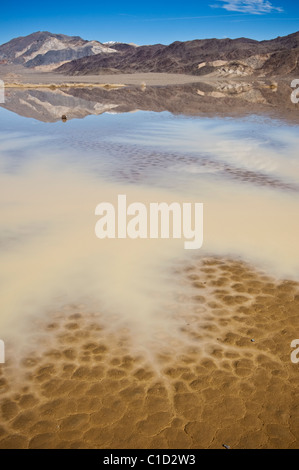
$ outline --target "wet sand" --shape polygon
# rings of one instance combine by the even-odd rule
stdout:
[[[47,322],[40,320],[30,327],[33,332],[28,336],[26,353],[13,360],[7,344],[9,361],[0,367],[1,418],[0,433],[0,448],[199,448],[222,448],[224,443],[232,448],[298,448],[299,442],[298,386],[299,382],[298,365],[292,364],[290,343],[299,334],[299,282],[275,279],[240,261],[213,257],[194,258],[192,262],[182,264],[172,273],[177,289],[176,305],[180,308],[173,313],[180,321],[180,333],[175,339],[161,334],[159,346],[153,348],[152,360],[137,347],[129,328],[109,329],[100,312],[88,312],[84,306],[69,306],[48,315]]]

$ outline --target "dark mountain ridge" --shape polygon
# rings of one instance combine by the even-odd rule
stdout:
[[[220,61],[230,62],[235,61],[245,61],[245,64],[239,64],[254,70],[263,68],[269,59],[266,69],[269,73],[271,66],[279,69],[279,65],[275,59],[271,59],[272,54],[280,55],[286,63],[290,59],[290,69],[287,73],[296,72],[299,66],[295,64],[299,54],[299,32],[287,36],[261,42],[247,38],[231,39],[207,39],[182,42],[177,41],[169,45],[158,44],[120,50],[118,54],[101,54],[72,61],[58,68],[58,72],[74,75],[96,74],[112,72],[116,73],[153,72],[183,73],[201,75],[212,72],[215,67],[222,67],[226,64],[211,64],[211,62]],[[257,56],[263,63],[254,65],[252,60],[247,64],[248,59]]]

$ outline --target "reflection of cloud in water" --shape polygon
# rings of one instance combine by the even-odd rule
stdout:
[[[279,178],[286,177],[294,182],[298,182],[299,170],[297,155],[298,138],[296,128],[281,125],[279,129],[274,127],[275,135],[273,139],[273,132],[272,121],[255,118],[255,120],[245,120],[238,122],[231,120],[209,119],[179,119],[158,123],[154,122],[136,133],[118,139],[125,142],[134,142],[140,145],[145,142],[150,146],[162,148],[167,147],[168,151],[175,150],[196,157],[200,165],[203,158],[208,156],[211,160],[226,164],[232,167],[237,167],[252,171],[266,173]]]

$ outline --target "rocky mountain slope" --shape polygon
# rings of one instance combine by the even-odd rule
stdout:
[[[243,38],[233,40],[229,39],[214,39],[196,40],[184,42],[175,42],[167,46],[159,44],[150,46],[132,47],[120,49],[118,54],[100,54],[75,60],[59,67],[57,71],[66,74],[77,75],[107,73],[161,72],[176,73],[185,73],[197,75],[205,75],[213,73],[220,75],[242,75],[246,76],[256,74],[261,76],[269,74],[290,74],[299,72],[299,32],[287,36],[261,42],[249,39]]]
[[[2,63],[15,64],[21,64],[27,67],[57,65],[72,60],[94,55],[105,54],[105,56],[118,52],[116,49],[103,44],[97,41],[88,41],[78,37],[73,37],[60,34],[54,34],[47,32],[37,32],[25,37],[19,37],[12,40],[7,43],[0,46],[0,60]]]

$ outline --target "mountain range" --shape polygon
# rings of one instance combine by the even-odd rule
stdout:
[[[169,45],[160,44],[141,46],[114,42],[102,43],[95,41],[88,41],[74,35],[74,37],[46,32],[37,32],[27,36],[14,39],[0,46],[0,64],[19,64],[32,69],[51,70],[68,75],[78,75],[145,72],[162,73],[181,73],[202,76],[213,74],[224,76],[247,76],[294,75],[299,73],[299,32],[287,36],[265,41],[258,41],[245,38],[233,39],[207,39],[182,42],[177,41]]]

